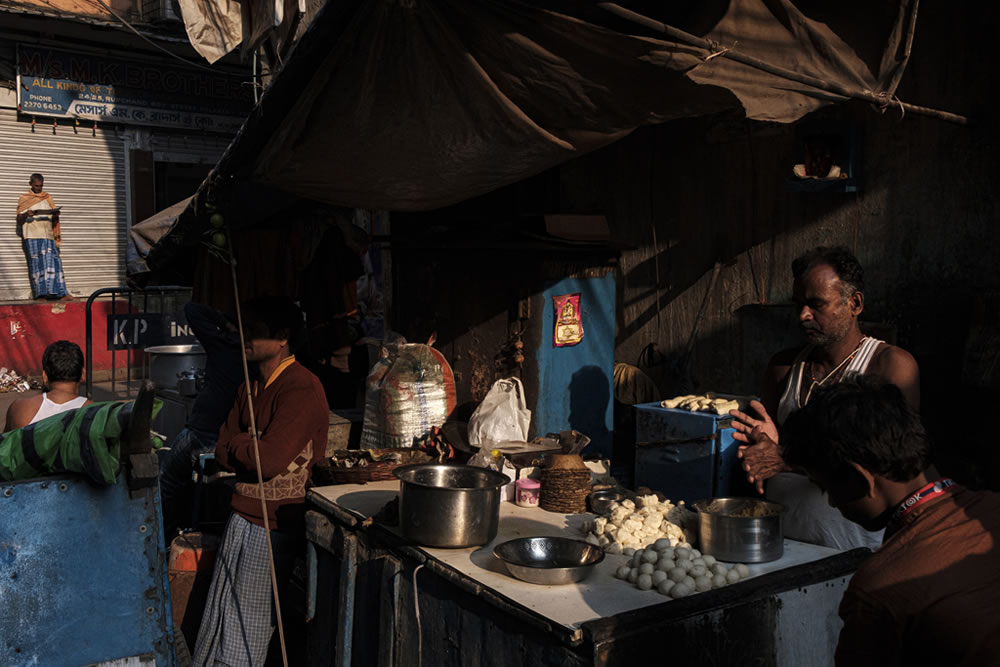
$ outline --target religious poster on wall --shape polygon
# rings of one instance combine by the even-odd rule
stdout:
[[[581,342],[584,336],[584,331],[582,321],[581,294],[577,293],[553,296],[554,320],[553,347],[573,346]]]

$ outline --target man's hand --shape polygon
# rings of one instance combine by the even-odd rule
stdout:
[[[743,460],[743,468],[747,475],[747,480],[756,487],[758,493],[764,494],[763,482],[780,472],[789,470],[781,457],[777,443],[766,433],[763,427],[757,426],[748,434],[748,440],[751,444],[738,447],[738,457]]]
[[[733,438],[743,443],[753,444],[750,435],[752,430],[759,427],[766,436],[776,444],[778,440],[778,431],[776,426],[762,403],[756,400],[750,401],[750,406],[761,418],[756,419],[745,413],[738,410],[731,410],[729,414],[734,418],[732,425],[735,430]]]

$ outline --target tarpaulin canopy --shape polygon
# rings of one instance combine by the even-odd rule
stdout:
[[[184,199],[173,205],[134,225],[130,228],[126,252],[126,273],[131,276],[147,273],[150,269],[147,263],[147,259],[153,247],[177,226],[178,219],[184,214],[193,200],[193,196]]]
[[[294,65],[309,68],[294,90],[282,90],[289,104],[262,147],[240,157],[240,140],[220,168],[310,199],[346,205],[396,210],[425,210],[445,206],[506,185],[617,140],[640,125],[715,112],[743,104],[749,117],[789,123],[837,97],[803,86],[683,43],[623,32],[536,5],[512,1],[456,0],[397,2],[386,0],[360,3],[325,52],[310,54],[308,65],[290,62],[281,77]],[[723,18],[706,37],[724,48],[732,46],[769,63],[855,88],[878,91],[888,83],[893,68],[878,73],[827,26],[805,16],[788,0],[732,0]],[[903,12],[884,36],[885,52],[896,53]],[[308,33],[324,33],[325,22],[318,20]]]
[[[232,0],[178,0],[188,38],[195,50],[210,63],[214,63],[237,47],[243,40],[243,29],[241,12],[242,3]]]
[[[305,10],[305,0],[178,0],[189,40],[196,51],[212,64],[242,44],[243,60],[263,42],[271,37],[277,45],[284,45],[293,37],[300,16]]]
[[[234,218],[250,224],[275,211],[252,200],[262,188],[319,202],[385,210],[430,210],[461,201],[520,180],[620,139],[639,126],[743,107],[748,118],[791,123],[817,107],[848,98],[837,91],[857,90],[889,104],[908,52],[916,1],[907,0],[866,13],[866,33],[841,38],[827,23],[808,16],[789,0],[731,0],[702,40],[677,39],[609,11],[607,3],[529,3],[506,0],[348,0],[327,3],[292,52],[290,57],[202,188],[198,197],[211,193],[221,205],[243,210]],[[848,27],[868,3],[837,3]],[[729,58],[729,49],[744,55],[744,63]],[[765,61],[768,71],[745,61]]]

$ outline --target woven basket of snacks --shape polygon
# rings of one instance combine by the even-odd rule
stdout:
[[[313,484],[317,486],[343,484],[355,484],[376,481],[396,480],[393,472],[397,467],[413,464],[433,462],[437,460],[437,453],[415,448],[384,448],[382,449],[342,450],[315,463],[312,473]]]
[[[570,514],[586,512],[586,499],[591,489],[591,473],[578,455],[554,455],[549,458],[549,465],[541,471],[541,489],[539,507],[549,511]]]

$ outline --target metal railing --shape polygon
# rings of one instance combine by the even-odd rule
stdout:
[[[85,315],[85,334],[86,394],[88,398],[93,398],[93,315],[92,306],[96,299],[110,297],[111,305],[110,314],[124,314],[164,313],[164,305],[169,297],[190,297],[191,288],[179,286],[154,286],[143,289],[120,286],[99,289],[91,294],[86,302]],[[111,347],[111,393],[117,398],[133,398],[142,380],[148,378],[148,360],[142,346],[136,344],[123,350]],[[125,396],[118,397],[118,373],[117,354],[124,351],[125,355]],[[139,375],[133,378],[136,350],[140,356]],[[126,303],[127,309],[122,313],[117,313],[117,304],[121,302]],[[151,297],[155,300],[158,310],[150,310]]]

